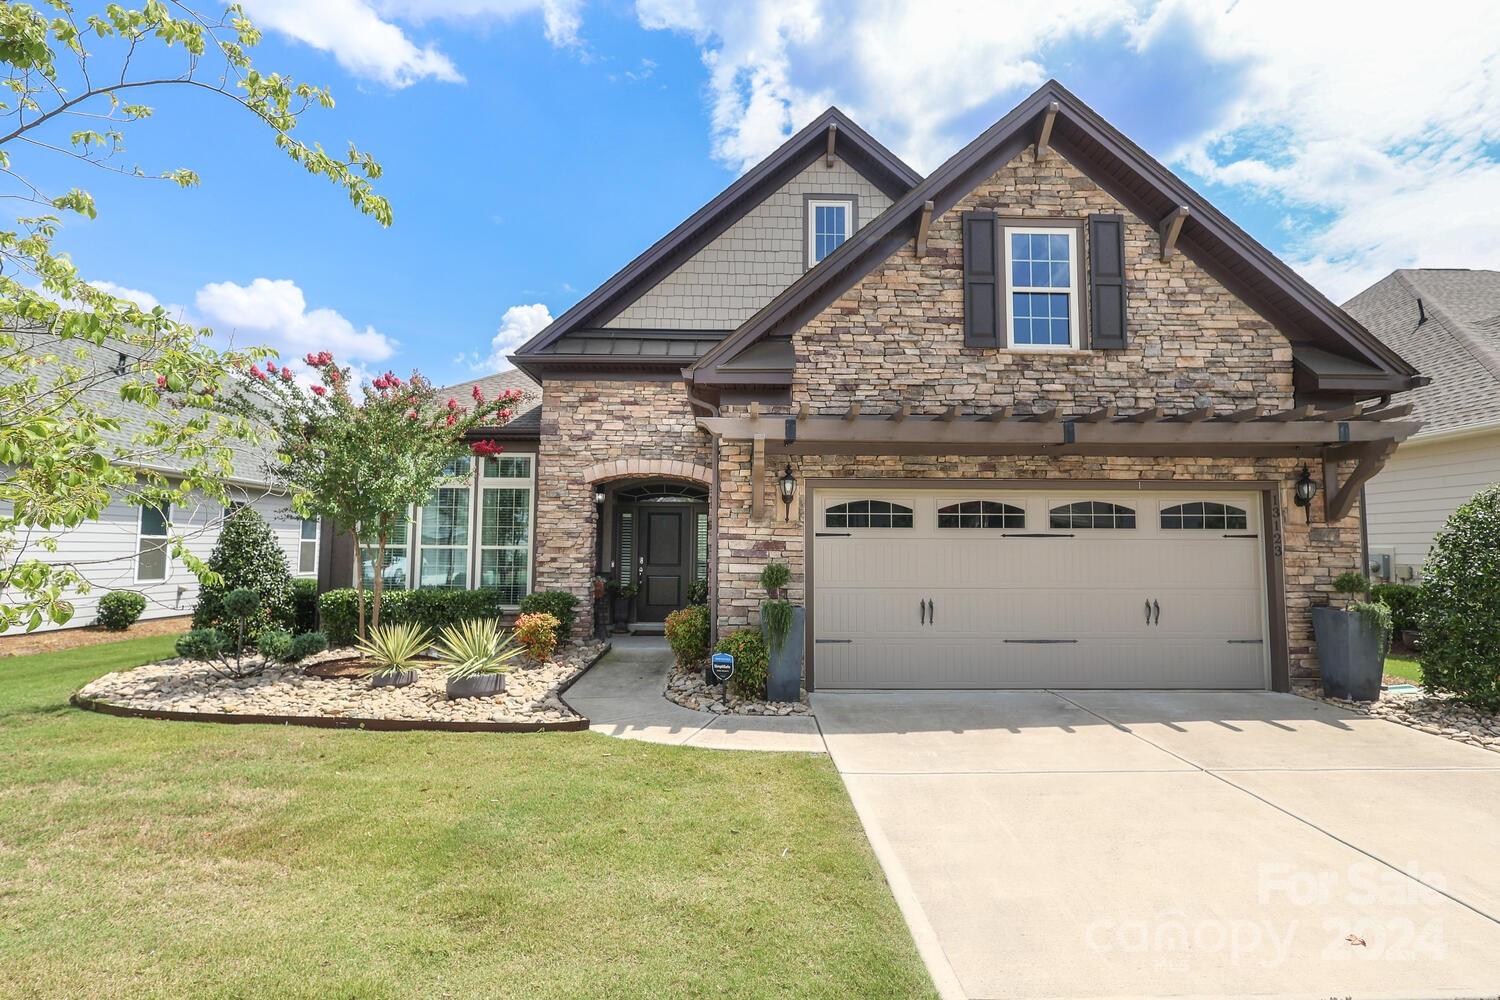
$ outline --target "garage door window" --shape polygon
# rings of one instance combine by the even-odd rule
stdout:
[[[1136,527],[1134,510],[1126,506],[1100,501],[1080,501],[1052,508],[1050,512],[1050,528],[1058,529],[1132,529]]]
[[[1160,525],[1162,529],[1175,530],[1247,530],[1249,517],[1244,509],[1231,505],[1210,501],[1195,501],[1162,508],[1160,515]]]
[[[911,508],[893,502],[881,500],[856,500],[830,506],[825,512],[825,527],[833,528],[913,528],[913,513]]]
[[[967,500],[938,507],[936,526],[940,529],[997,529],[1002,528],[1021,529],[1025,527],[1025,512],[1023,508],[1000,502],[984,500]]]

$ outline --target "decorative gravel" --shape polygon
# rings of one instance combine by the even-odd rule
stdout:
[[[1404,725],[1429,734],[1441,736],[1500,753],[1500,715],[1478,712],[1446,695],[1419,690],[1414,693],[1393,693],[1384,690],[1376,702],[1358,702],[1326,697],[1317,688],[1298,688],[1295,693],[1349,710]]]
[[[351,650],[333,650],[311,657],[300,665],[271,665],[255,676],[235,680],[224,677],[203,661],[173,659],[105,675],[81,689],[79,697],[131,709],[234,715],[267,715],[289,717],[344,717],[362,719],[473,722],[560,722],[580,718],[559,699],[558,691],[601,655],[606,644],[592,642],[563,648],[555,658],[539,666],[514,669],[506,675],[506,692],[497,696],[447,700],[443,671],[434,668],[422,669],[415,683],[400,688],[373,688],[362,678],[318,678],[305,674],[302,666],[350,657]]]
[[[805,715],[811,712],[805,691],[801,692],[801,700],[797,702],[772,702],[742,698],[726,690],[725,686],[708,683],[701,671],[674,666],[668,677],[665,695],[668,700],[687,708],[718,714],[772,716]]]

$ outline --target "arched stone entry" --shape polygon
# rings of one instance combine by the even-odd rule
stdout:
[[[599,540],[600,565],[611,580],[628,589],[628,595],[610,601],[609,616],[615,631],[660,632],[667,615],[690,603],[695,587],[707,585],[710,563],[709,487],[695,476],[681,471],[686,464],[666,461],[668,472],[648,475],[628,474],[594,483],[604,493]]]
[[[598,463],[584,469],[583,477],[586,482],[593,485],[626,478],[644,478],[655,477],[690,480],[707,487],[711,484],[711,472],[707,467],[683,461],[630,458]]]

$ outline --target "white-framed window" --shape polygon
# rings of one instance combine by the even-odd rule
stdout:
[[[314,518],[300,518],[299,522],[300,526],[297,573],[303,576],[315,575],[317,571],[318,543],[319,539],[319,521]]]
[[[504,605],[517,605],[530,591],[530,562],[533,515],[533,456],[524,454],[483,457],[479,472],[479,549],[478,586],[500,589]]]
[[[1008,343],[1014,349],[1065,351],[1079,348],[1078,230],[1074,228],[1005,226],[1004,233]]]
[[[410,570],[408,557],[410,536],[410,522],[407,510],[392,512],[385,534],[384,558],[382,566],[383,590],[407,590]],[[359,551],[363,586],[368,589],[374,586],[375,564],[380,557],[377,543],[379,533],[374,527],[362,532]]]
[[[420,587],[467,589],[469,585],[469,560],[471,529],[471,460],[465,456],[449,464],[443,471],[448,481],[434,489],[427,503],[418,510],[417,540],[418,544],[417,583]]]
[[[141,505],[139,510],[135,565],[135,583],[167,581],[169,573],[169,541],[170,505]]]
[[[809,266],[819,263],[848,239],[851,234],[854,210],[852,201],[833,199],[810,199],[807,203],[807,253]]]

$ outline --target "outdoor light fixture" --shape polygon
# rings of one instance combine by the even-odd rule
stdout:
[[[1311,520],[1311,504],[1318,491],[1318,486],[1311,476],[1308,466],[1304,462],[1294,489],[1294,501],[1296,505],[1305,508],[1308,524]]]
[[[795,496],[796,488],[796,482],[791,465],[787,464],[782,475],[777,481],[780,498],[784,506],[785,519],[789,520],[789,510]]]
[[[605,492],[601,489],[594,491],[594,501],[596,505],[602,506],[605,502],[606,496]]]

